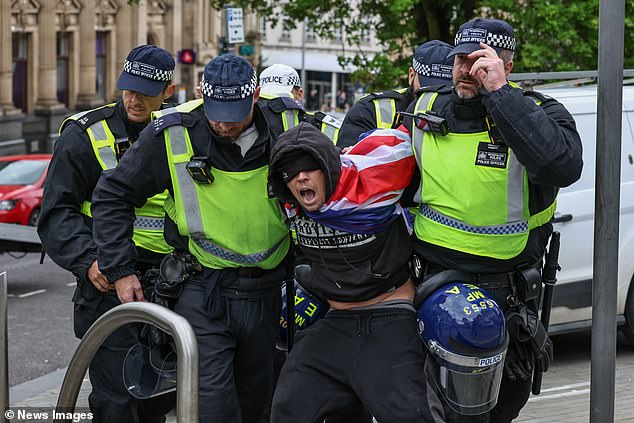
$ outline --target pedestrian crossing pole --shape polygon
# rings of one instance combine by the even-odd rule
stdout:
[[[599,30],[597,108],[596,174],[595,205],[592,318],[591,365],[590,423],[610,423],[614,421],[615,390],[616,336],[617,329],[616,316],[618,272],[618,255],[620,195],[620,168],[621,148],[624,27],[624,17],[625,9],[624,0],[600,0],[599,11]]]

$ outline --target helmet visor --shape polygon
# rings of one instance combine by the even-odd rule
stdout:
[[[126,388],[131,395],[138,399],[145,399],[171,392],[176,390],[176,370],[175,366],[176,358],[176,354],[172,351],[161,355],[157,349],[152,349],[145,345],[141,344],[135,344],[128,352],[124,360],[123,369],[123,378]]]
[[[433,361],[431,373],[438,389],[450,408],[460,414],[467,415],[476,415],[488,412],[496,405],[502,376],[504,369],[504,359],[508,343],[508,336],[503,345],[496,351],[491,351],[492,355],[486,357],[464,356],[450,352],[434,341],[430,341],[428,345]]]
[[[459,368],[440,364],[436,366],[435,379],[438,388],[449,406],[458,413],[465,415],[476,415],[488,412],[496,405],[503,371],[503,361],[485,368]]]

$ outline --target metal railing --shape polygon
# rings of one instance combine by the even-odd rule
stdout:
[[[73,413],[84,376],[94,355],[105,340],[113,331],[126,324],[138,322],[155,325],[173,337],[177,348],[177,423],[190,423],[198,421],[198,350],[197,341],[192,328],[185,318],[164,307],[150,303],[135,302],[120,305],[107,312],[92,325],[81,341],[70,363],[61,388],[57,404],[57,409],[69,413]],[[69,422],[72,420],[56,420],[55,422]]]
[[[0,273],[0,412],[2,413],[0,417],[0,422],[3,423],[6,421],[4,413],[9,407],[9,389],[8,366],[8,350],[7,299],[7,273],[5,272]]]

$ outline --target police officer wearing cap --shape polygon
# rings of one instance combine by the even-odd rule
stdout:
[[[419,46],[412,57],[412,65],[409,69],[408,77],[409,87],[400,89],[372,93],[363,97],[349,110],[344,119],[338,137],[337,146],[342,148],[353,145],[358,141],[359,135],[375,128],[391,128],[397,112],[404,111],[415,97],[415,93],[420,87],[432,85],[446,85],[451,84],[452,60],[447,58],[451,49],[450,45],[438,40],[431,40]]]
[[[258,102],[269,124],[272,133],[276,138],[282,133],[296,126],[303,121],[308,122],[328,136],[335,143],[341,126],[341,121],[330,115],[320,112],[307,112],[303,105],[303,90],[299,76],[293,67],[282,64],[274,64],[263,70],[260,75],[260,98]]]
[[[100,271],[96,244],[92,234],[91,201],[94,189],[103,171],[115,168],[125,152],[137,139],[149,121],[151,112],[161,108],[164,101],[173,94],[172,76],[175,64],[169,52],[152,44],[135,47],[128,55],[117,85],[122,92],[122,100],[95,109],[75,114],[63,122],[55,147],[44,188],[41,214],[38,231],[43,247],[55,263],[74,274],[77,279],[77,286],[73,298],[75,304],[74,321],[75,333],[80,339],[99,317],[119,303],[111,281]],[[94,422],[164,422],[162,407],[139,402],[127,393],[121,377],[123,360],[128,349],[138,341],[138,326],[128,325],[114,332],[98,350],[89,367],[92,390],[89,400]],[[163,256],[172,250],[163,237],[164,201],[167,195],[158,192],[140,200],[129,216],[134,220],[133,241],[130,254],[139,257],[131,271],[141,274],[149,268],[158,266]]]
[[[272,133],[276,138],[282,133],[298,125],[303,119],[305,112],[302,104],[303,96],[303,90],[301,86],[301,82],[298,74],[292,67],[282,64],[273,64],[262,71],[259,78],[260,90],[260,96],[258,100],[258,104],[262,110],[269,124]]]
[[[178,253],[199,264],[200,270],[191,274],[183,281],[181,294],[176,300],[174,310],[188,320],[197,335],[199,354],[199,413],[201,422],[257,422],[272,395],[274,346],[281,310],[280,285],[286,276],[285,261],[290,243],[289,231],[277,200],[269,198],[266,186],[270,151],[272,141],[267,123],[257,102],[259,95],[256,72],[250,63],[240,56],[226,54],[213,59],[205,66],[201,87],[203,98],[155,113],[155,119],[117,167],[101,179],[93,199],[93,212],[101,270],[114,285],[121,302],[144,301],[141,287],[134,272],[135,258],[130,236],[132,226],[131,211],[145,198],[167,190],[165,237]]]
[[[535,92],[524,91],[506,80],[512,68],[516,42],[512,26],[501,20],[478,18],[461,25],[450,55],[453,59],[453,87],[423,88],[408,110],[421,117],[406,117],[405,124],[410,132],[420,175],[416,202],[420,203],[414,226],[414,249],[422,259],[424,272],[428,275],[453,268],[471,275],[472,283],[487,290],[507,314],[510,341],[497,406],[490,412],[491,422],[508,422],[517,417],[530,395],[532,370],[546,371],[552,359],[552,344],[537,317],[537,302],[540,294],[542,261],[548,240],[553,230],[551,220],[554,214],[558,189],[570,185],[580,177],[582,166],[582,146],[573,118],[560,102]],[[424,115],[436,117],[433,126]],[[509,319],[513,314],[521,318]]]

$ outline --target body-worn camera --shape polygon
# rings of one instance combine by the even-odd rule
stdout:
[[[122,137],[115,140],[114,145],[115,154],[118,162],[119,161],[120,161],[124,153],[131,147],[132,143],[130,139],[126,137]]]
[[[186,167],[187,170],[194,181],[199,184],[210,184],[215,180],[211,172],[211,167],[208,163],[208,156],[193,156],[187,164]]]
[[[402,122],[403,116],[408,116],[412,118],[416,127],[424,131],[443,135],[447,135],[449,132],[447,121],[442,117],[436,115],[430,112],[425,113],[423,112],[417,112],[416,114],[405,112],[399,112],[400,118],[398,118],[397,122]]]

